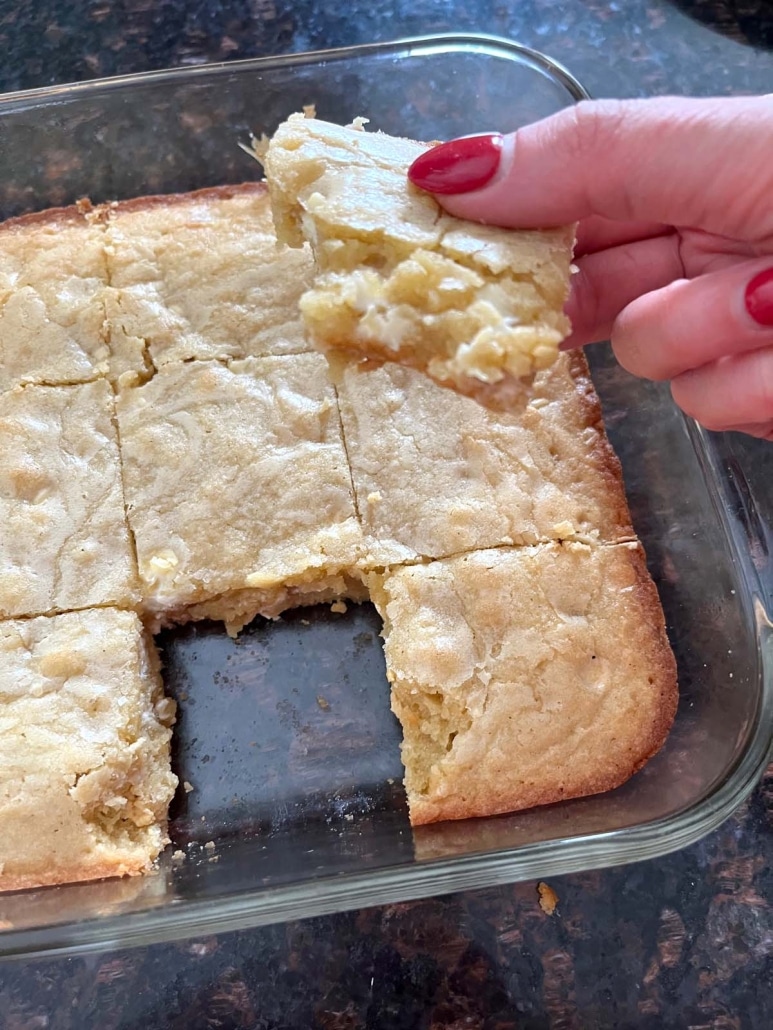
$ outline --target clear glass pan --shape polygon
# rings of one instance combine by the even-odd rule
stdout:
[[[611,439],[622,459],[633,516],[659,587],[680,672],[681,701],[675,727],[663,752],[629,783],[612,793],[511,816],[410,830],[400,781],[399,730],[389,710],[377,615],[369,605],[351,607],[344,617],[319,608],[291,614],[275,625],[257,621],[234,643],[217,626],[201,624],[166,633],[160,638],[169,690],[181,700],[174,766],[195,789],[176,798],[172,813],[172,838],[188,857],[175,863],[169,848],[156,876],[0,896],[0,956],[77,952],[185,937],[643,859],[687,845],[717,826],[749,793],[767,762],[773,728],[770,533],[736,461],[733,439],[705,434],[677,413],[666,390],[627,376],[602,347],[590,356]],[[504,40],[455,35],[241,62],[51,88],[0,97],[0,216],[91,198],[95,201],[191,189],[257,177],[259,170],[236,143],[273,127],[304,104],[315,103],[320,116],[342,121],[369,114],[374,128],[427,140],[489,129],[510,130],[584,97],[582,87],[549,59]]]

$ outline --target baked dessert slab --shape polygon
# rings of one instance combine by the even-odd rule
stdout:
[[[634,537],[617,459],[607,440],[598,403],[583,357],[564,353],[550,368],[537,373],[529,390],[531,399],[520,411],[501,413],[443,388],[419,372],[396,364],[334,362],[333,366],[340,401],[343,429],[371,565],[386,565],[423,558],[440,558],[469,550],[504,545],[526,545],[557,539],[613,542]]]
[[[112,390],[104,379],[85,384],[59,387],[23,386],[0,395],[0,617],[27,616],[109,604],[130,608],[137,600],[136,574],[124,509]]]
[[[3,744],[0,750],[0,891],[145,872],[167,842],[166,811],[178,781],[170,770],[169,745],[175,710],[174,702],[164,697],[157,658],[135,613],[106,608],[38,618],[0,622],[0,724]]]
[[[370,593],[384,619],[385,651],[394,711],[404,727],[402,754],[412,824],[503,813],[608,790],[628,779],[662,746],[675,714],[677,692],[674,660],[667,641],[658,595],[647,571],[643,551],[638,543],[593,547],[576,543],[550,544],[529,548],[483,550],[449,560],[396,569],[369,579]]]
[[[277,246],[266,187],[256,182],[171,196],[142,198],[109,205],[105,210],[110,285],[107,302],[111,346],[141,349],[154,366],[190,359],[222,359],[309,351],[298,316],[298,300],[311,281],[313,262],[307,247],[296,251]]]
[[[0,227],[0,392],[25,383],[57,385],[89,381],[109,371],[109,352],[104,330],[105,313],[103,297],[107,281],[107,273],[102,230],[88,205],[47,211],[6,221]]]
[[[448,216],[431,196],[413,187],[405,177],[409,166],[428,146],[294,114],[276,130],[263,158],[279,240],[294,246],[310,241],[320,271],[313,288],[301,298],[301,312],[312,341],[322,349],[348,350],[383,360],[392,360],[419,368],[441,382],[461,384],[470,379],[493,384],[508,375],[521,378],[552,364],[570,327],[562,308],[568,295],[574,228],[513,232],[471,223]]]
[[[520,257],[481,229],[474,246],[418,191],[407,191],[427,215],[403,212],[405,175],[395,171],[395,146],[407,165],[418,144],[366,135],[366,162],[329,163],[329,139],[320,139],[319,191],[304,194],[309,208],[284,210],[291,237],[300,227],[315,239],[324,273],[313,290],[310,250],[277,245],[265,185],[253,184],[43,214],[0,229],[0,320],[35,332],[0,355],[0,891],[146,871],[166,842],[165,813],[176,782],[168,767],[173,704],[163,698],[150,632],[172,623],[213,617],[235,633],[257,614],[273,617],[301,603],[372,596],[382,614],[394,709],[403,723],[406,782],[414,824],[508,811],[607,789],[627,778],[660,746],[673,716],[675,681],[660,608],[631,525],[618,464],[604,433],[598,402],[582,356],[540,353],[530,336],[529,368],[503,411],[460,395],[499,386],[514,374],[513,352],[451,346],[438,358],[429,329],[414,348],[372,349],[379,361],[362,360],[363,340],[320,356],[304,338],[298,304],[309,312],[333,283],[334,311],[319,315],[332,328],[344,308],[335,290],[356,284],[355,329],[397,310],[453,340],[473,330],[458,317],[472,296],[498,310],[505,263],[511,261],[522,304],[530,288],[540,293],[540,319],[563,294],[569,234],[534,235],[551,256],[535,266],[530,242]],[[377,227],[390,210],[400,215],[394,245]],[[370,308],[371,271],[380,300]],[[443,389],[411,364],[460,391]]]
[[[225,366],[215,361],[166,365],[146,384],[123,390],[117,401],[128,517],[136,543],[143,604],[158,625],[198,618],[223,619],[234,631],[259,614],[271,616],[294,604],[340,596],[357,589],[347,572],[357,567],[363,537],[357,520],[335,396],[324,357],[316,353],[248,359]]]

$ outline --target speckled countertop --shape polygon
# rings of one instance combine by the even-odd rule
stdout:
[[[162,1028],[263,1028],[269,1030],[514,1030],[631,1028],[713,1030],[764,1030],[773,1024],[773,769],[750,799],[725,825],[702,842],[668,857],[615,870],[552,879],[560,904],[552,916],[540,909],[535,882],[137,950],[0,965],[0,1030],[154,1030]],[[666,93],[721,94],[773,91],[773,8],[762,0],[479,0],[396,0],[384,4],[355,0],[118,0],[41,0],[14,5],[0,2],[0,91],[164,67],[351,44],[433,32],[476,31],[502,35],[542,49],[568,66],[595,96],[637,96]],[[773,449],[751,443],[742,446],[745,465],[755,471],[763,504],[773,513]]]

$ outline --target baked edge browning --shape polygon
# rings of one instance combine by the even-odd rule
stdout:
[[[417,796],[411,799],[409,805],[411,826],[418,826],[449,820],[459,820],[507,814],[610,791],[626,782],[645,765],[664,746],[676,714],[678,699],[678,683],[676,662],[667,637],[664,614],[657,589],[648,571],[643,546],[637,542],[636,547],[629,543],[601,545],[605,548],[619,548],[628,552],[631,566],[636,578],[634,595],[636,604],[643,616],[639,626],[640,633],[637,645],[644,644],[642,654],[651,670],[650,678],[659,703],[652,702],[653,714],[647,735],[642,739],[634,757],[626,761],[624,756],[617,757],[612,769],[604,773],[588,772],[566,788],[519,790],[517,799],[504,791],[490,795],[492,804],[485,806],[485,811],[467,803],[460,795],[439,799]]]
[[[575,387],[575,392],[583,414],[583,423],[598,432],[598,446],[594,448],[593,455],[598,469],[607,487],[608,502],[613,510],[618,533],[616,541],[607,541],[607,544],[638,541],[632,522],[620,460],[609,440],[604,422],[601,403],[594,385],[587,360],[581,350],[572,350],[570,354],[570,371]]]
[[[157,207],[184,206],[209,199],[218,200],[232,199],[240,196],[265,195],[268,199],[268,187],[264,181],[246,181],[241,183],[210,187],[184,193],[157,194],[118,201],[107,202],[98,206],[97,211],[116,212],[128,212],[148,210]]]

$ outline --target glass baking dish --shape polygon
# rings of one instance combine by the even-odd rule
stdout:
[[[748,794],[766,764],[773,728],[770,533],[741,472],[730,438],[709,436],[684,419],[671,403],[667,389],[635,380],[620,370],[604,347],[590,356],[610,435],[622,459],[634,521],[659,588],[679,666],[681,700],[676,724],[664,750],[634,779],[613,793],[504,817],[410,829],[400,778],[399,728],[391,715],[377,617],[370,605],[351,606],[343,616],[323,607],[290,613],[276,624],[258,620],[233,642],[218,625],[199,623],[160,636],[167,687],[181,702],[173,765],[193,791],[179,790],[170,819],[173,839],[156,875],[0,896],[0,955],[73,953],[198,935],[648,858],[689,844],[718,825]],[[490,129],[511,130],[585,96],[577,81],[549,59],[507,41],[484,37],[448,36],[179,70],[39,90],[0,98],[0,215],[6,216],[90,197],[94,202],[255,179],[260,171],[236,144],[273,128],[289,113],[314,102],[321,117],[343,121],[368,114],[372,127],[422,140]]]

